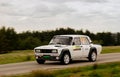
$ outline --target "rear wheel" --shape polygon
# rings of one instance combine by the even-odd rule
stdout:
[[[95,62],[97,58],[97,55],[95,51],[93,51],[91,52],[90,53],[88,58],[90,60],[88,61]]]
[[[38,64],[44,64],[45,62],[45,60],[37,59],[36,60]]]
[[[68,53],[64,53],[61,60],[61,63],[66,65],[70,63],[70,55]]]

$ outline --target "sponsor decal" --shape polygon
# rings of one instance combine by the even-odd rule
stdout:
[[[81,50],[81,47],[79,46],[73,46],[73,50],[76,51],[77,50]]]

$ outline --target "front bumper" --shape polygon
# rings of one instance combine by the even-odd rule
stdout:
[[[38,59],[47,60],[56,61],[60,60],[60,58],[58,54],[35,54],[35,58]]]

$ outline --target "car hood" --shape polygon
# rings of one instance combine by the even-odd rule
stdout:
[[[45,46],[41,46],[34,48],[37,49],[56,49],[68,46],[66,45],[43,45]]]

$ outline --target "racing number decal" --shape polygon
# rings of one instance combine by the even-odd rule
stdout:
[[[77,50],[81,50],[81,47],[79,46],[73,46],[73,50],[76,51]]]

